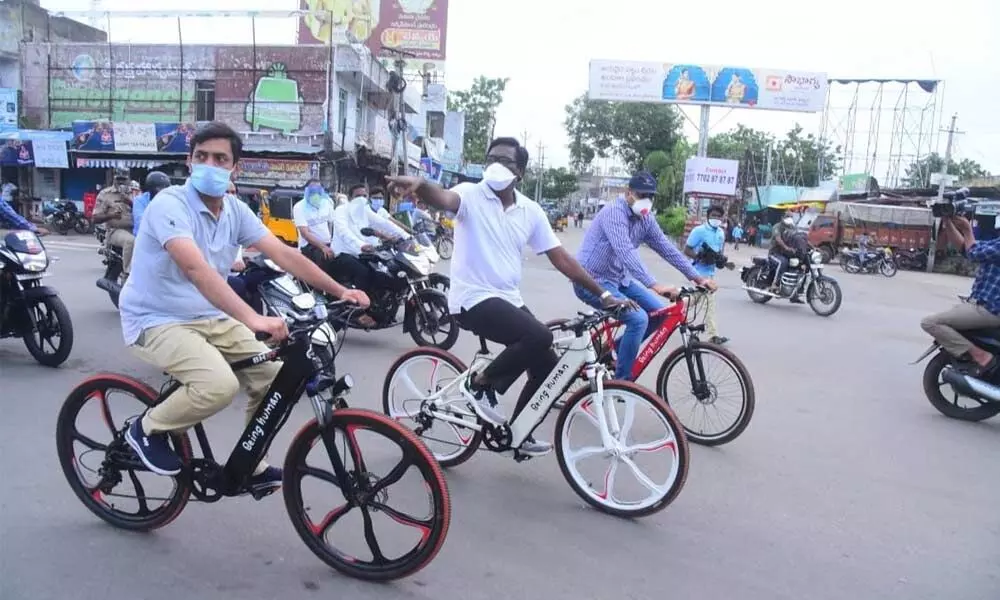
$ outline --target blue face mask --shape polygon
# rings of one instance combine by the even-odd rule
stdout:
[[[380,198],[372,198],[370,201],[370,205],[373,211],[377,212],[384,207],[384,199]]]
[[[191,181],[196,190],[206,196],[217,198],[223,197],[230,183],[232,171],[206,164],[193,164],[191,167]]]

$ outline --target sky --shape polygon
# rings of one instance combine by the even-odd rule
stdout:
[[[907,135],[895,136],[903,141],[902,154],[915,153],[917,132],[935,135],[935,149],[944,152],[946,134],[938,135],[939,123],[929,125],[932,104],[941,127],[947,127],[952,113],[958,116],[953,156],[977,161],[994,174],[1000,174],[1000,59],[1000,39],[994,28],[1000,21],[1000,3],[990,0],[955,0],[943,5],[923,5],[905,0],[842,0],[828,4],[788,0],[714,0],[679,4],[654,0],[505,0],[450,0],[448,24],[446,82],[449,89],[465,89],[477,75],[511,78],[497,116],[496,135],[526,136],[533,155],[542,143],[548,166],[568,164],[563,108],[586,89],[590,59],[612,59],[771,68],[823,73],[832,78],[929,78],[945,80],[936,100],[911,87],[907,96]],[[797,123],[818,136],[825,121],[829,138],[837,145],[845,142],[852,91],[834,84],[829,119],[815,114],[712,109],[710,134],[720,133],[741,124],[782,134]],[[186,43],[241,43],[250,41],[249,20],[187,19],[181,23]],[[112,41],[177,42],[175,23],[113,19],[111,23]],[[863,154],[875,152],[867,143],[875,113],[870,110],[878,88],[860,87],[851,173],[865,170]],[[296,9],[298,0],[172,0],[170,10],[265,10]],[[887,157],[893,123],[904,111],[892,112],[903,88],[892,85],[884,89],[878,154]],[[292,43],[295,23],[287,20],[256,28],[260,43]],[[42,5],[51,10],[88,10],[91,0],[42,0]],[[128,10],[136,8],[134,0],[101,0],[101,10]],[[685,133],[695,141],[697,128],[687,122]],[[697,122],[697,109],[685,108],[692,121]],[[916,124],[921,114],[926,116],[923,129]]]

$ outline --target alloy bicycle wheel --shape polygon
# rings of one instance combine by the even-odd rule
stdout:
[[[396,360],[387,372],[383,387],[383,412],[391,418],[416,431],[441,466],[446,468],[460,465],[470,459],[478,449],[482,440],[482,431],[435,419],[422,411],[427,397],[460,378],[468,369],[462,361],[450,353],[434,348],[418,348],[405,353]],[[479,422],[475,415],[454,412],[450,415],[475,425]],[[450,399],[462,400],[460,390],[456,389]],[[460,401],[457,406],[464,407],[466,402]]]
[[[671,407],[682,423],[688,440],[701,445],[714,446],[725,444],[737,438],[749,426],[755,407],[755,390],[749,372],[740,360],[729,350],[715,344],[697,342],[690,345],[689,350],[696,381],[692,381],[684,346],[677,348],[667,356],[657,375],[656,384],[657,393]],[[702,366],[702,372],[697,367],[699,361]]]
[[[359,409],[340,409],[333,413],[328,433],[349,477],[351,491],[345,494],[333,469],[320,426],[314,419],[301,429],[290,445],[284,465],[283,493],[287,511],[299,536],[317,557],[344,575],[368,581],[388,581],[412,575],[430,563],[442,547],[450,525],[451,513],[450,495],[443,473],[424,444],[409,430],[377,412]],[[378,538],[394,523],[403,527],[408,536],[397,533],[390,541],[409,536],[414,543],[408,550],[392,552]],[[423,499],[414,507],[399,508],[389,505],[406,492],[406,487]],[[343,544],[332,539],[334,533],[352,528]],[[313,482],[326,493],[313,499]],[[360,548],[348,548],[360,541]]]
[[[556,423],[556,453],[562,473],[575,492],[590,505],[606,513],[623,517],[638,517],[650,515],[667,507],[683,488],[689,468],[689,452],[683,428],[669,407],[649,390],[630,382],[610,380],[604,382],[604,420],[608,423],[618,423],[618,435],[609,430],[610,444],[606,446],[602,440],[600,406],[593,391],[583,388],[569,398]],[[569,441],[578,424],[596,440],[577,447]],[[647,456],[652,458],[648,467],[654,474],[646,473]],[[618,490],[618,483],[624,483],[628,490]],[[598,464],[591,470],[590,462]],[[638,409],[645,413],[637,416]]]
[[[123,433],[127,419],[139,416],[159,399],[157,393],[148,385],[125,376],[113,374],[100,374],[86,380],[72,390],[63,405],[57,421],[56,438],[58,455],[62,470],[71,488],[87,509],[115,527],[136,531],[147,531],[167,525],[179,515],[188,502],[191,492],[191,483],[185,476],[165,477],[151,473],[142,464],[124,439]],[[184,463],[189,462],[192,456],[191,445],[185,433],[170,435],[171,445]],[[131,399],[131,407],[113,412],[110,404],[120,396]],[[92,429],[111,440],[102,443],[89,434]],[[126,510],[126,506],[135,503],[135,510]],[[76,446],[82,447],[83,452],[77,455]]]

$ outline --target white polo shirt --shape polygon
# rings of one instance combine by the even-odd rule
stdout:
[[[293,206],[293,216],[295,227],[305,227],[325,245],[329,246],[332,239],[332,228],[334,220],[334,206],[332,201],[325,199],[319,208],[313,206],[307,200],[301,199]],[[304,248],[308,243],[304,236],[298,235],[298,249]]]
[[[451,286],[448,297],[450,313],[456,314],[469,309],[489,298],[501,298],[518,307],[525,306],[519,288],[522,275],[522,250],[528,245],[537,255],[562,245],[554,233],[544,211],[536,202],[515,191],[515,203],[505,211],[500,199],[484,182],[476,183],[461,183],[451,189],[461,197],[461,204],[456,216],[454,254],[451,260]]]

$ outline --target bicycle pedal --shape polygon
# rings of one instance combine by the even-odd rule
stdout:
[[[280,489],[280,485],[276,487],[273,487],[262,490],[249,490],[250,495],[255,499],[253,500],[259,501],[268,496],[274,493]]]
[[[517,450],[514,450],[513,455],[514,461],[518,463],[525,462],[531,460],[534,456],[524,454]]]

